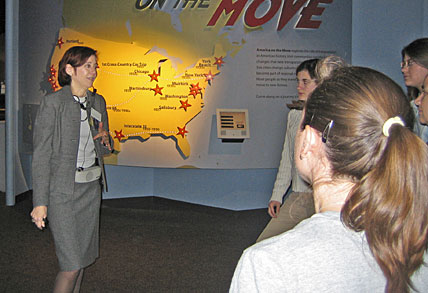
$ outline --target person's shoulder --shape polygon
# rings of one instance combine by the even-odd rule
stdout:
[[[372,288],[383,288],[384,280],[380,271],[369,251],[361,233],[352,231],[345,227],[340,218],[340,212],[328,212],[314,215],[310,218],[303,221],[291,230],[277,236],[262,241],[246,250],[245,255],[246,260],[250,260],[257,270],[268,270],[272,274],[279,275],[283,283],[293,292],[301,291],[312,292],[316,286],[319,291],[325,292],[332,287],[348,289],[361,287],[364,283],[368,283],[367,288],[362,290],[373,292]]]
[[[96,101],[100,102],[105,103],[105,98],[101,94],[96,91],[89,91],[89,95],[91,95],[94,99]]]
[[[291,109],[288,114],[288,118],[287,127],[292,129],[293,134],[294,136],[297,129],[298,124],[299,125],[301,120],[301,116],[303,112],[301,110]]]
[[[330,263],[334,263],[339,267],[347,266],[347,262],[343,256],[344,251],[359,263],[360,259],[361,250],[355,252],[355,247],[362,247],[363,239],[359,233],[352,231],[345,227],[341,221],[339,212],[335,214],[324,213],[312,215],[314,216],[301,222],[293,229],[274,237],[264,240],[249,248],[246,253],[249,258],[261,261],[275,263],[290,274],[292,270],[303,272],[308,268],[307,265],[320,266],[312,269],[316,271],[326,266]]]
[[[302,110],[292,109],[291,109],[288,114],[288,119],[290,119],[294,121],[295,120],[296,120],[300,121],[301,116],[303,112]]]
[[[291,116],[300,116],[303,112],[302,110],[298,109],[292,109],[290,110],[288,115]]]
[[[291,230],[271,238],[266,239],[246,249],[243,254],[243,258],[247,264],[250,263],[257,265],[257,270],[270,270],[273,268],[284,278],[288,280],[289,278],[293,279],[293,275],[303,273],[312,263],[325,263],[327,256],[324,252],[325,242],[323,234],[315,232],[321,227],[328,225],[329,219],[321,215],[321,217],[316,214],[310,218],[303,221]]]
[[[88,90],[90,95],[100,98],[104,98],[103,97],[98,91],[93,89],[94,90]]]
[[[316,213],[311,217],[301,222],[293,229],[291,234],[296,234],[296,236],[304,235],[307,237],[311,236],[318,239],[327,238],[326,234],[335,233],[341,233],[347,229],[343,224],[340,219],[340,212],[327,212],[325,213]]]
[[[50,93],[46,94],[46,97],[52,97],[64,95],[66,91],[70,89],[66,87],[68,86],[65,86],[61,88]]]
[[[58,103],[67,97],[68,97],[67,91],[69,91],[70,90],[64,87],[60,89],[51,93],[49,93],[42,97],[42,101],[48,102],[51,103]],[[70,93],[71,95],[71,92]]]
[[[345,228],[340,220],[340,213],[323,213],[313,215],[312,217],[302,221],[293,229],[279,235],[260,242],[255,249],[275,251],[283,251],[284,247],[291,249],[295,252],[302,251],[302,253],[307,253],[304,251],[310,251],[311,248],[319,247],[330,241],[333,239],[337,239],[337,235],[343,234]]]

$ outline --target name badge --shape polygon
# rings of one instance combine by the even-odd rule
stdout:
[[[102,114],[95,109],[93,107],[91,110],[91,116],[98,121],[101,122],[102,115],[100,115]]]

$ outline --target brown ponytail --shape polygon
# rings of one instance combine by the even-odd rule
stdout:
[[[363,177],[356,187],[342,210],[342,220],[349,227],[357,231],[364,230],[371,250],[375,258],[387,279],[387,292],[408,292],[411,285],[410,277],[423,263],[423,258],[427,245],[428,218],[425,214],[428,210],[427,197],[428,186],[427,181],[428,176],[427,171],[428,154],[426,145],[414,134],[402,127],[396,125],[392,130],[382,157],[374,168]]]

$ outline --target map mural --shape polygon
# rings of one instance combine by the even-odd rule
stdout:
[[[323,36],[322,19],[325,10],[334,10],[333,0],[315,1],[213,1],[147,0],[97,1],[65,0],[63,6],[64,27],[58,32],[49,64],[49,81],[52,91],[58,90],[57,73],[59,60],[67,49],[77,45],[88,46],[97,50],[99,70],[94,87],[106,100],[110,123],[110,132],[115,141],[115,153],[107,159],[107,163],[113,164],[154,167],[231,168],[268,167],[276,158],[261,164],[256,158],[252,163],[244,159],[257,149],[258,140],[251,138],[240,145],[222,145],[214,136],[214,118],[215,108],[249,108],[250,117],[260,115],[252,109],[271,112],[282,125],[276,125],[271,130],[276,142],[282,144],[286,120],[286,108],[278,109],[279,104],[283,105],[296,97],[294,69],[304,59],[322,57],[331,54],[347,55],[349,49],[346,45],[301,47],[305,42],[295,40],[284,43],[287,33],[301,28]],[[257,128],[250,133],[257,135]],[[344,5],[338,5],[336,9],[342,9]]]

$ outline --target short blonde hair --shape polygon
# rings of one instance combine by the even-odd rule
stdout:
[[[316,66],[315,73],[316,79],[320,82],[331,75],[332,72],[338,68],[345,67],[349,66],[346,61],[342,58],[338,56],[334,55],[330,55],[318,61]]]

